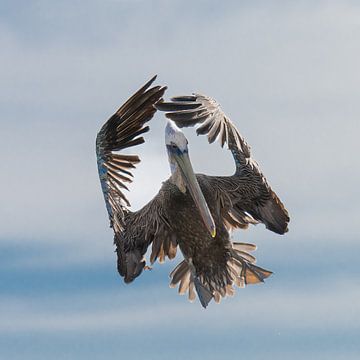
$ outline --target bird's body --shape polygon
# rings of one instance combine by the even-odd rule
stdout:
[[[168,219],[180,249],[185,259],[192,261],[197,273],[203,276],[216,272],[216,277],[220,278],[226,269],[226,263],[229,258],[229,250],[231,246],[229,235],[219,211],[216,207],[216,201],[211,187],[206,180],[206,175],[197,175],[200,187],[209,206],[210,211],[213,216],[216,227],[216,236],[212,238],[202,221],[197,208],[189,192],[183,193],[173,184],[169,180],[164,183],[161,190],[162,196],[167,208]]]
[[[204,308],[213,297],[218,302],[222,297],[234,294],[233,285],[242,285],[261,282],[272,273],[255,265],[255,258],[248,252],[257,249],[251,244],[231,242],[231,232],[237,228],[247,228],[249,224],[264,223],[268,229],[281,234],[287,231],[288,213],[250,156],[249,147],[233,125],[221,111],[216,102],[201,95],[174,98],[173,102],[165,103],[160,100],[165,88],[156,87],[147,90],[154,78],[120,108],[118,112],[104,125],[97,138],[97,147],[99,174],[111,225],[114,230],[114,240],[118,257],[118,271],[126,282],[131,282],[141,273],[145,266],[144,256],[149,246],[152,246],[150,262],[154,263],[158,258],[161,263],[166,257],[174,259],[178,245],[185,259],[171,272],[171,286],[179,285],[179,293],[189,292],[189,300],[195,299],[195,290]],[[160,110],[169,111],[166,115],[170,118],[165,131],[165,140],[172,175],[163,184],[157,195],[140,210],[133,212],[129,211],[129,204],[121,189],[126,188],[123,181],[130,181],[128,169],[140,160],[134,155],[125,155],[112,153],[143,142],[138,136],[148,130],[143,124],[150,120],[155,111],[154,104]],[[210,143],[219,137],[222,145],[226,142],[233,155],[236,167],[235,175],[226,177],[209,176],[202,174],[194,174],[189,157],[188,142],[179,127],[199,124],[198,133],[208,135]]]
[[[222,258],[226,260],[226,254],[230,245],[229,234],[225,227],[219,212],[215,205],[216,203],[215,197],[210,185],[207,181],[206,176],[197,174],[196,177],[214,220],[216,227],[216,236],[213,238],[207,230],[200,216],[197,208],[191,195],[188,191],[183,193],[169,180],[164,183],[160,192],[167,194],[163,197],[167,203],[169,222],[176,236],[178,244],[182,253],[186,259],[192,259],[193,264],[199,272],[204,273],[206,265],[211,266],[216,258],[219,263]]]

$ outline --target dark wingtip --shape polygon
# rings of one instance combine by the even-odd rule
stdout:
[[[266,225],[267,229],[271,231],[280,235],[285,235],[289,230],[288,226],[288,222],[290,220],[287,220],[287,221],[284,225],[284,223],[267,223]]]
[[[175,111],[190,110],[199,108],[201,105],[200,103],[192,102],[191,103],[185,102],[167,102],[161,101],[163,102],[159,102],[156,106],[157,109],[161,111]]]
[[[156,73],[149,81],[150,84],[152,84],[156,79],[158,75]]]
[[[157,77],[157,75],[155,75],[144,85],[143,86],[143,87],[138,91],[143,92],[151,86],[156,79]]]
[[[176,96],[171,98],[171,101],[181,101],[179,102],[184,101],[186,102],[191,101],[196,101],[196,96],[191,96],[193,95],[187,96],[189,95],[184,95],[182,96]]]

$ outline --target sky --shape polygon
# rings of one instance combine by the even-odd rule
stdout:
[[[100,1],[3,1],[0,5],[0,148],[2,173],[0,183],[0,359],[11,359],[226,359],[243,357],[249,359],[358,359],[360,355],[360,271],[358,266],[360,246],[357,226],[360,218],[358,185],[360,170],[358,133],[360,113],[359,89],[360,27],[360,4],[355,1],[226,1]],[[168,286],[169,273],[182,257],[143,273],[133,284],[125,285],[117,273],[112,236],[99,184],[95,159],[95,136],[101,126],[124,101],[154,74],[158,74],[157,84],[169,86],[165,97],[200,92],[216,98],[251,146],[253,156],[290,213],[289,233],[282,237],[270,232],[261,225],[234,234],[235,240],[256,243],[258,264],[275,272],[264,284],[238,289],[235,296],[202,310],[198,301],[191,303]],[[128,198],[137,210],[153,197],[170,173],[164,142],[164,115],[155,114],[145,144],[135,149],[141,160]],[[209,146],[204,138],[194,136],[192,128],[186,130],[194,171],[210,174],[230,175],[234,169],[231,155],[217,144]]]

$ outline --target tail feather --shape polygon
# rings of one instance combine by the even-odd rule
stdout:
[[[190,261],[184,260],[176,266],[174,270],[170,273],[171,282],[169,287],[175,287],[179,284],[178,292],[182,295],[188,292],[189,300],[193,301],[197,295],[202,306],[206,308],[211,300],[214,298],[215,302],[218,303],[227,296],[232,296],[235,294],[234,285],[241,288],[251,284],[261,283],[272,274],[272,272],[255,265],[255,257],[247,252],[255,250],[256,246],[251,244],[243,243],[234,243],[232,249],[230,249],[230,258],[227,263],[227,267],[222,272],[210,279],[204,274],[197,274],[194,264]]]
[[[235,290],[232,285],[231,286],[230,284],[226,286],[226,295],[231,297],[232,296],[236,295],[235,294]]]
[[[189,271],[182,277],[181,281],[180,279],[179,290],[179,294],[185,294],[189,287],[191,279],[191,275]]]
[[[257,246],[253,244],[249,243],[235,242],[232,243],[234,249],[240,251],[244,251],[246,252],[251,251],[255,251],[257,248]]]
[[[218,291],[214,291],[214,299],[217,304],[218,304],[220,303],[222,298],[220,293]]]
[[[242,252],[232,249],[231,253],[233,257],[233,261],[231,265],[234,267],[234,264],[241,269],[239,276],[240,280],[238,283],[244,287],[244,285],[253,284],[262,282],[272,274],[272,272],[255,265],[247,260],[247,258],[242,256]]]
[[[194,283],[192,282],[191,281],[189,285],[189,289],[188,298],[190,302],[193,302],[195,300],[196,296],[196,295],[194,287]]]
[[[213,297],[212,293],[200,280],[194,273],[191,269],[189,264],[185,259],[180,263],[175,268],[170,274],[171,281],[170,283],[170,287],[175,287],[179,283],[178,293],[181,295],[185,294],[188,290],[188,296],[190,301],[192,301],[196,298],[195,290],[201,303],[205,309]]]
[[[231,297],[235,295],[235,290],[233,286],[233,284],[229,284],[224,288],[225,290],[225,296],[221,296],[223,295],[218,291],[215,290],[214,293],[214,299],[216,303],[220,303],[222,298],[223,297],[227,296]]]
[[[255,284],[261,282],[262,282],[272,274],[272,272],[268,270],[262,268],[251,264],[245,264],[247,265],[243,267],[245,282],[247,284]]]
[[[256,258],[252,255],[247,252],[243,251],[237,250],[234,249],[234,252],[235,250],[237,254],[247,261],[251,263],[255,263],[256,262]]]
[[[186,261],[184,260],[176,266],[170,274],[170,278],[172,279],[170,285],[170,287],[175,287],[177,283],[179,283],[182,278],[190,271],[189,267]]]

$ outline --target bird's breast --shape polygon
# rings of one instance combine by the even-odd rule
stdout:
[[[208,193],[205,190],[204,194],[216,225],[217,234],[215,238],[212,238],[208,230],[204,224],[197,207],[189,192],[182,193],[175,185],[169,184],[167,191],[167,200],[169,203],[167,207],[169,212],[167,215],[172,228],[175,233],[178,244],[185,258],[192,258],[195,263],[207,261],[213,263],[224,258],[224,254],[227,252],[229,241],[229,235],[224,225],[222,220],[216,212],[215,207]]]

